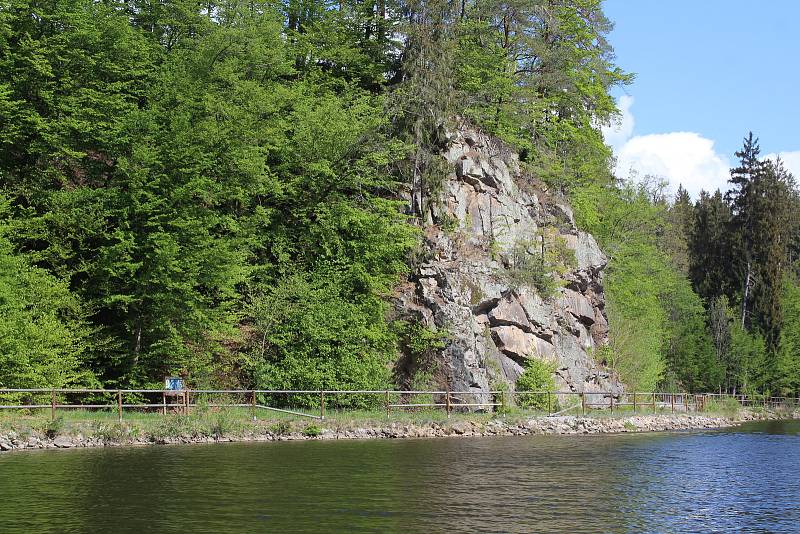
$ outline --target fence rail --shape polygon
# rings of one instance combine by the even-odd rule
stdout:
[[[315,419],[326,419],[326,410],[338,413],[351,409],[385,410],[388,418],[393,410],[443,409],[449,415],[454,412],[503,410],[512,406],[524,411],[551,416],[572,413],[585,415],[591,411],[649,413],[704,412],[711,403],[734,402],[743,407],[794,408],[800,407],[800,399],[792,397],[758,397],[713,393],[698,394],[653,392],[626,392],[519,391],[513,392],[498,391],[396,390],[277,390],[186,389],[180,390],[134,389],[6,388],[0,390],[0,410],[50,410],[54,419],[58,410],[82,409],[115,410],[121,422],[125,410],[169,412],[187,415],[196,408],[249,408],[254,417],[259,410]]]

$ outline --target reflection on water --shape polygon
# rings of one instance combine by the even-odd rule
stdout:
[[[393,441],[357,441],[208,445],[97,450],[51,451],[0,455],[0,532],[45,532],[306,532],[310,531],[501,532],[566,531],[572,532],[791,531],[800,527],[800,424],[771,422],[718,432],[604,436],[479,438]]]

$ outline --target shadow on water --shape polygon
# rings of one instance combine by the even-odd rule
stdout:
[[[511,437],[391,441],[349,441],[181,446],[11,454],[0,456],[0,528],[1,532],[96,531],[131,532],[240,531],[307,532],[311,531],[498,532],[568,531],[573,532],[652,532],[721,530],[790,531],[800,523],[800,422],[768,422],[714,432],[592,436]]]

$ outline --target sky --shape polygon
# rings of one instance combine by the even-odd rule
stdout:
[[[603,131],[617,158],[617,176],[628,177],[632,169],[640,175],[653,174],[667,179],[673,192],[681,184],[696,198],[700,190],[726,189],[729,168],[736,162],[735,153],[750,130],[759,138],[763,155],[773,157],[780,154],[789,169],[800,179],[800,0],[604,0],[604,12],[616,25],[608,38],[615,51],[618,66],[637,75],[632,85],[613,91],[622,114],[621,122]]]

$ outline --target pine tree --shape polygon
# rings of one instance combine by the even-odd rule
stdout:
[[[666,212],[666,226],[663,233],[664,239],[664,247],[677,268],[682,273],[688,275],[690,263],[689,250],[689,242],[694,220],[694,207],[687,191],[680,184],[674,200]]]
[[[694,208],[694,220],[689,236],[688,248],[689,252],[689,277],[696,292],[707,302],[711,302],[720,296],[735,297],[737,284],[730,267],[732,260],[732,243],[729,228],[731,213],[719,190],[712,196],[702,190]]]
[[[736,253],[732,257],[741,281],[741,327],[744,328],[752,324],[751,310],[753,297],[753,288],[757,283],[756,263],[759,259],[756,248],[764,237],[761,233],[760,223],[765,215],[763,211],[764,205],[761,199],[765,184],[763,184],[764,164],[759,160],[760,148],[751,131],[744,140],[743,148],[735,153],[740,162],[738,167],[731,169],[729,182],[732,188],[724,195],[731,208],[731,232],[737,239]]]

